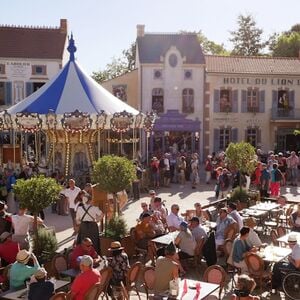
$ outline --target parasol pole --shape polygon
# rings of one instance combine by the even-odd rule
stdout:
[[[16,148],[15,141],[15,129],[13,129],[13,157],[14,167],[15,169],[16,159],[16,151],[15,146]]]

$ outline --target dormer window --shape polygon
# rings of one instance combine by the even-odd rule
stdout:
[[[187,80],[191,80],[192,78],[192,70],[184,70],[184,79]]]
[[[169,65],[174,68],[176,67],[178,63],[178,59],[176,54],[172,53],[169,57]]]
[[[155,71],[154,69],[154,79],[162,79],[162,70],[160,70],[156,69]]]

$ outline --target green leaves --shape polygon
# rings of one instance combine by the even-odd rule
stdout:
[[[230,143],[226,150],[226,162],[228,163],[229,167],[240,171],[243,172],[250,174],[255,170],[256,164],[256,154],[255,149],[251,144],[244,142],[240,142],[238,143]]]
[[[127,188],[132,182],[132,181],[136,179],[136,171],[134,166],[131,161],[124,157],[120,157],[112,155],[108,155],[101,158],[94,164],[93,177],[93,181],[97,183],[102,190],[111,193],[116,193]]]
[[[61,191],[61,186],[52,178],[47,178],[43,176],[37,176],[26,180],[22,179],[18,179],[14,186],[14,190],[20,203],[20,207],[28,208],[33,214],[38,214],[39,212],[53,203],[58,199],[59,192]]]

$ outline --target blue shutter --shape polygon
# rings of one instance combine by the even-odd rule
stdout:
[[[214,112],[220,112],[220,90],[214,90]]]
[[[246,90],[242,90],[242,94],[241,107],[241,112],[243,113],[247,112],[247,92]]]
[[[8,106],[12,105],[12,83],[10,82],[5,82],[5,105],[9,105]]]
[[[289,92],[289,105],[290,109],[294,109],[295,107],[295,91],[293,90]]]
[[[232,112],[237,113],[238,111],[238,90],[234,90],[233,93],[232,109]]]
[[[272,92],[272,107],[273,109],[277,109],[278,107],[278,91],[274,90]]]
[[[233,128],[232,130],[231,128],[231,133],[232,137],[231,141],[234,143],[236,143],[238,140],[238,128]]]
[[[31,82],[26,82],[26,97],[27,97],[33,93],[33,83]]]
[[[214,129],[214,142],[213,149],[214,147],[214,152],[218,152],[220,149],[220,130],[218,129]]]
[[[264,113],[265,111],[265,91],[263,90],[262,89],[259,93],[259,111],[260,113]]]

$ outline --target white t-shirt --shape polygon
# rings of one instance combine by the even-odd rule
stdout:
[[[73,190],[69,188],[65,190],[64,189],[64,194],[68,199],[69,204],[69,208],[75,209],[76,207],[75,203],[74,201],[78,194],[81,190],[79,187],[75,186]]]
[[[183,218],[178,216],[171,212],[167,217],[166,219],[168,227],[176,227],[174,228],[179,229],[180,225],[180,224],[183,220]]]
[[[21,216],[19,215],[12,215],[12,222],[15,234],[16,235],[28,235],[30,227],[34,220],[34,217],[29,215],[25,215],[27,214]]]
[[[170,169],[170,162],[168,158],[164,158],[164,162],[165,170],[169,171]]]
[[[259,247],[263,244],[262,243],[257,233],[251,228],[250,227],[249,237],[248,235],[247,242],[248,244],[253,247],[254,246]]]
[[[85,212],[85,211],[82,206],[79,206],[76,213],[76,220],[79,225],[81,220],[81,219],[84,215],[84,217],[82,221],[84,222],[86,221],[91,222],[96,221],[98,222],[101,218],[103,215],[102,211],[96,206],[92,206],[89,208],[90,205],[85,204],[84,207],[88,212],[88,213],[85,214]]]

